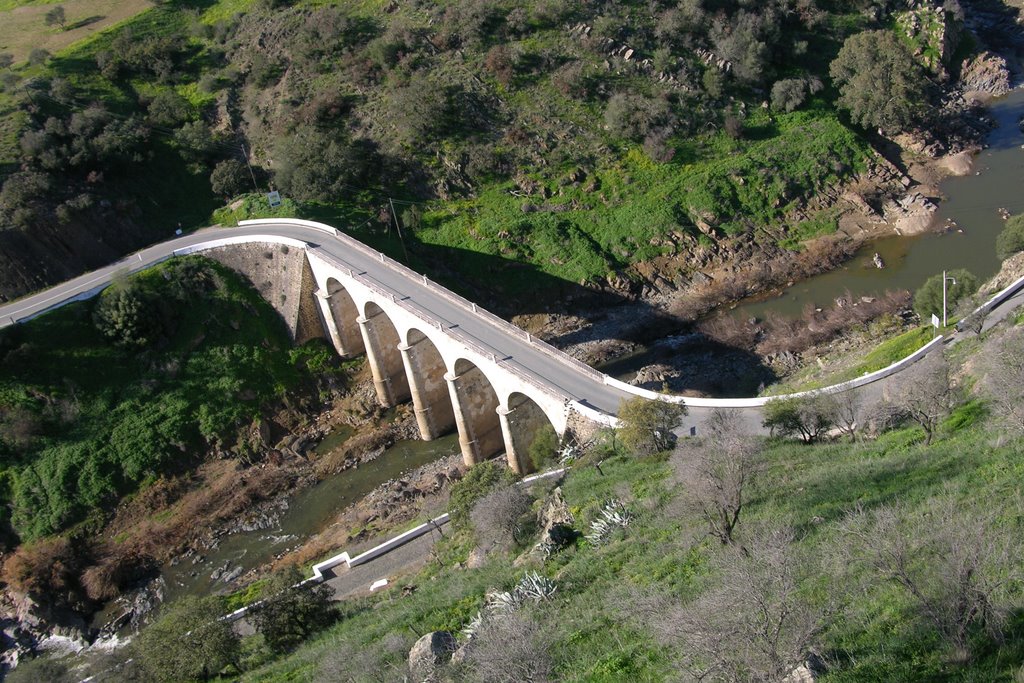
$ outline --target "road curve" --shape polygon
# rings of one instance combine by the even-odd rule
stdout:
[[[685,433],[700,425],[714,407],[735,408],[750,431],[761,431],[761,399],[693,399],[655,395],[624,385],[594,371],[580,367],[578,362],[525,334],[515,334],[507,324],[473,310],[468,303],[433,283],[425,288],[423,278],[329,226],[302,221],[282,220],[230,228],[208,228],[151,246],[110,265],[39,292],[0,306],[0,328],[26,320],[69,302],[94,296],[116,277],[141,270],[181,253],[188,253],[221,246],[227,242],[258,241],[277,241],[315,248],[372,279],[378,286],[459,330],[536,382],[549,387],[582,404],[608,415],[615,415],[621,401],[639,394],[686,404],[690,413],[680,431]],[[863,384],[882,379],[910,365],[916,358],[910,358],[854,383]],[[1010,303],[1019,304],[1022,294],[1002,303],[986,323],[990,324],[1008,313]],[[942,346],[936,337],[928,351]],[[846,383],[828,389],[841,390],[848,387]]]

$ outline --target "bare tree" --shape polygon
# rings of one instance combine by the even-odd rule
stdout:
[[[786,529],[764,530],[748,543],[749,554],[743,554],[728,548],[713,561],[719,573],[719,582],[694,602],[684,606],[665,609],[654,627],[663,640],[682,641],[685,646],[684,664],[699,680],[732,681],[780,681],[806,662],[826,622],[828,609],[811,606],[800,593],[800,584],[811,572],[812,567],[798,551],[792,531]]]
[[[941,421],[957,405],[959,393],[953,383],[949,364],[942,353],[931,353],[914,365],[905,373],[901,374],[899,382],[890,403],[908,418],[923,427],[926,437],[926,445],[930,444]]]
[[[844,433],[848,435],[851,441],[855,441],[857,437],[857,431],[862,425],[865,413],[862,391],[858,388],[853,388],[848,390],[829,395],[828,399],[832,402],[833,406],[832,412],[835,417],[836,426]]]
[[[981,383],[983,391],[992,402],[998,416],[1008,427],[1020,434],[1024,434],[1024,329],[1013,328],[986,345],[986,375]]]
[[[518,543],[522,517],[530,510],[532,500],[529,495],[518,486],[510,485],[493,490],[478,501],[473,508],[470,517],[473,528],[481,545],[490,546],[506,546],[510,543]]]
[[[1008,587],[1021,579],[1019,564],[1020,544],[1011,532],[999,526],[993,513],[967,509],[953,498],[935,501],[926,514],[920,514],[901,506],[887,506],[871,511],[859,509],[848,515],[842,526],[843,536],[855,542],[843,544],[849,562],[867,565],[883,578],[902,587],[913,600],[922,618],[933,626],[962,659],[968,657],[971,635],[982,628],[997,640],[1002,636],[1006,621],[1006,610],[1003,604]]]
[[[346,640],[336,640],[322,661],[314,679],[315,683],[390,683],[394,681],[411,680],[406,658],[413,641],[410,638],[392,632],[374,641],[372,645],[353,643]]]
[[[466,677],[456,679],[480,683],[544,683],[554,680],[554,667],[542,629],[537,623],[522,613],[490,615],[484,619],[467,647],[464,668]]]
[[[737,413],[718,409],[713,412],[707,422],[706,435],[699,440],[686,440],[672,457],[672,463],[681,484],[680,490],[686,506],[698,511],[707,522],[708,533],[728,545],[734,544],[734,532],[745,503],[745,494],[762,466],[763,460],[760,440],[743,432]]]

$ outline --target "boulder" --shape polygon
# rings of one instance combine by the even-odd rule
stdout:
[[[1003,95],[1009,92],[1011,88],[1010,72],[1005,59],[998,55],[989,51],[985,51],[964,61],[961,69],[960,84],[965,91],[982,92],[997,96]]]
[[[425,683],[437,680],[436,675],[440,666],[451,659],[451,655],[457,650],[458,644],[453,634],[446,631],[435,631],[422,636],[412,647],[408,656],[408,664],[412,676],[412,680],[418,683]]]

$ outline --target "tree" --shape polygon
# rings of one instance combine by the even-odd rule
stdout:
[[[209,126],[204,121],[191,121],[185,123],[174,132],[173,138],[180,155],[187,161],[199,163],[204,161],[213,156],[216,149],[216,142]],[[248,179],[248,173],[244,174]]]
[[[997,417],[1001,419],[1005,425],[1019,434],[1024,434],[1024,330],[1016,327],[1006,331],[1003,335],[989,342],[984,353],[986,374],[981,384],[983,391],[992,403]]]
[[[8,69],[12,66],[14,62],[14,58],[13,54],[4,52],[5,53],[0,53],[0,69]]]
[[[974,634],[982,630],[998,640],[1006,624],[1008,590],[1022,579],[1018,559],[1021,548],[1017,537],[1000,524],[993,513],[966,505],[962,500],[950,497],[932,502],[924,515],[904,506],[892,505],[869,511],[859,509],[848,515],[841,527],[844,538],[841,548],[850,564],[866,566],[883,579],[901,587],[913,602],[921,619],[932,626],[963,660],[968,654]]]
[[[559,438],[553,427],[549,424],[544,424],[537,432],[528,449],[528,456],[531,464],[534,470],[541,470],[545,465],[556,457],[559,447]]]
[[[44,64],[51,57],[51,53],[47,50],[42,48],[35,48],[30,51],[28,58],[28,63],[31,65],[36,66]]]
[[[315,633],[325,628],[335,621],[337,614],[332,602],[333,591],[328,585],[321,583],[310,583],[299,585],[303,579],[301,572],[293,566],[272,575],[264,587],[262,600],[251,612],[251,620],[256,630],[262,635],[269,650],[275,654],[280,654],[291,650]]]
[[[623,399],[620,404],[618,413],[619,425],[617,432],[624,446],[636,455],[644,456],[668,450],[673,447],[676,437],[672,431],[680,425],[682,417],[687,413],[685,405],[636,397],[628,400]]]
[[[928,320],[932,314],[942,317],[943,313],[943,274],[938,274],[929,278],[917,291],[914,296],[914,309],[923,320]],[[948,282],[946,286],[946,311],[953,311],[957,303],[975,293],[979,286],[977,278],[965,269],[957,269],[945,273],[949,277],[955,278],[956,282]]]
[[[725,545],[735,544],[734,531],[746,501],[745,496],[763,465],[763,455],[760,443],[753,436],[743,433],[736,413],[716,408],[707,421],[706,433],[699,441],[689,440],[673,455],[672,463],[679,479],[681,494],[688,506],[698,511],[708,524],[708,533]]]
[[[473,528],[481,545],[502,547],[519,542],[519,533],[522,527],[522,519],[530,511],[532,499],[520,486],[510,485],[495,489],[478,500],[473,507],[470,517]]]
[[[807,84],[805,80],[801,78],[795,79],[786,79],[774,82],[771,91],[771,101],[773,108],[790,112],[802,105],[806,98],[807,90]]]
[[[250,177],[245,164],[235,159],[227,159],[217,163],[210,177],[211,187],[214,193],[226,197],[233,197],[245,191],[250,181]]]
[[[66,30],[66,15],[65,10],[62,5],[57,5],[47,11],[44,17],[44,22],[47,27],[51,27],[56,25],[60,26],[62,30]]]
[[[148,104],[148,113],[150,121],[158,126],[175,127],[185,122],[192,115],[192,105],[183,97],[170,89],[156,94]]]
[[[279,185],[286,194],[301,201],[331,201],[351,193],[350,184],[365,184],[380,163],[375,144],[366,138],[350,140],[340,131],[322,130],[314,126],[299,126],[292,135],[279,141],[276,153],[276,178]]]
[[[997,254],[1000,259],[1006,259],[1015,254],[1024,250],[1024,214],[1019,214],[1009,218],[1006,222],[1003,229],[997,237],[996,244]]]
[[[682,640],[686,647],[685,664],[698,680],[751,681],[781,681],[806,662],[807,654],[816,642],[826,623],[826,610],[811,606],[800,592],[800,584],[810,576],[814,565],[799,552],[793,532],[787,529],[763,530],[747,543],[747,554],[729,548],[713,560],[720,577],[716,585],[685,607],[670,609],[657,628],[671,640]]]
[[[216,676],[228,665],[237,665],[240,649],[239,638],[230,624],[222,619],[222,602],[219,596],[202,597],[187,596],[170,605],[153,624],[142,630],[132,643],[135,654],[150,680],[171,683],[196,680],[208,680]]]
[[[921,117],[927,99],[926,76],[894,32],[890,30],[876,30],[857,33],[848,38],[830,68],[830,74],[840,89],[839,105],[849,111],[853,121],[863,126],[878,128],[890,134],[905,130]]]
[[[851,441],[855,441],[857,437],[857,431],[863,420],[864,408],[862,391],[858,388],[853,388],[838,393],[828,394],[834,405],[835,424],[838,428],[849,436]]]
[[[891,399],[891,405],[902,415],[916,423],[925,431],[926,445],[930,444],[941,421],[959,402],[959,393],[953,384],[949,365],[941,352],[929,354],[906,371],[898,375],[898,383]]]
[[[75,675],[71,670],[66,659],[56,659],[43,656],[26,661],[20,660],[16,668],[8,672],[4,680],[8,683],[38,683],[42,681],[49,683],[77,683],[81,680],[81,676]]]
[[[140,348],[150,345],[161,335],[162,328],[158,305],[152,294],[136,281],[130,280],[126,282],[115,282],[100,295],[93,313],[93,319],[97,329],[109,339],[120,345],[131,347]]]
[[[763,412],[764,416],[763,426],[769,428],[774,436],[776,433],[783,437],[799,434],[804,443],[810,444],[818,440],[832,428],[836,421],[836,406],[834,401],[828,394],[818,392],[803,396],[794,396],[771,399],[765,404]]]

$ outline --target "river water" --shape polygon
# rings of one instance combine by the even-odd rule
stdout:
[[[902,289],[913,292],[931,276],[946,270],[965,268],[983,281],[998,272],[1000,264],[995,251],[995,241],[1004,224],[999,209],[1005,209],[1013,215],[1024,211],[1024,137],[1017,124],[1024,111],[1024,88],[1019,88],[990,104],[990,113],[999,125],[987,138],[988,147],[977,155],[971,175],[947,178],[939,185],[943,199],[935,216],[934,225],[955,225],[951,230],[912,237],[887,237],[867,244],[842,268],[798,282],[776,296],[742,303],[735,308],[736,316],[763,318],[768,311],[791,316],[799,315],[808,303],[823,308],[848,291],[855,297],[870,296]],[[880,254],[886,267],[878,270],[870,263],[875,252]]]
[[[224,577],[245,572],[271,560],[277,555],[294,547],[328,525],[338,512],[366,495],[379,485],[421,466],[458,451],[457,435],[453,434],[428,442],[416,440],[400,441],[369,463],[341,472],[297,493],[286,502],[286,506],[268,528],[237,532],[223,537],[217,547],[199,556],[202,560],[193,563],[193,558],[186,558],[177,564],[164,566],[160,573],[166,583],[165,600],[173,600],[188,593],[200,595],[229,590]],[[354,431],[349,427],[340,427],[326,437],[315,449],[321,455],[340,446]]]

